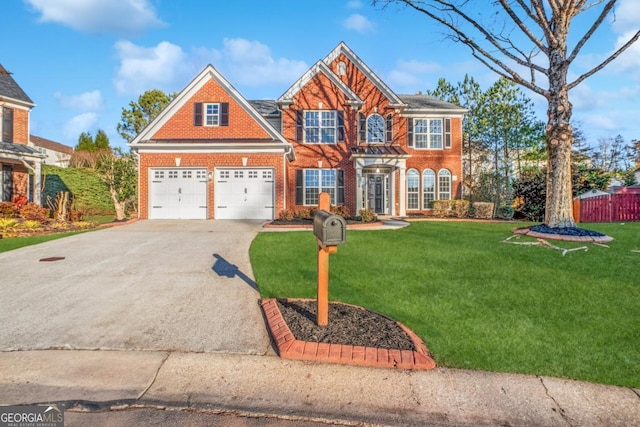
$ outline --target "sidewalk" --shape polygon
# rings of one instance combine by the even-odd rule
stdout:
[[[539,426],[637,426],[640,419],[640,390],[543,377],[438,368],[430,371],[409,371],[283,360],[275,356],[177,352],[43,350],[0,353],[0,400],[1,404],[63,403],[74,408],[101,409],[150,406],[178,409],[236,411],[240,413],[265,414],[284,418],[323,419],[352,424],[472,426],[482,425]]]

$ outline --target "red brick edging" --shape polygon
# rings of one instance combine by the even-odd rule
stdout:
[[[414,344],[417,351],[388,349],[370,347],[300,341],[296,339],[287,325],[277,305],[276,299],[262,300],[261,305],[266,321],[269,332],[275,343],[280,357],[284,359],[304,360],[386,368],[392,368],[418,370],[428,370],[436,367],[436,363],[430,356],[428,350],[422,340],[414,333],[398,321],[397,324],[408,334]]]

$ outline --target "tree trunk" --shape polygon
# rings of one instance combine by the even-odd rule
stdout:
[[[118,200],[117,194],[115,190],[116,189],[110,188],[110,192],[111,196],[114,206],[116,214],[116,220],[119,221],[126,219],[126,211],[125,207],[126,203]]]
[[[571,167],[571,153],[573,141],[573,135],[572,128],[569,122],[571,117],[571,104],[568,99],[568,94],[565,86],[557,92],[552,94],[549,100],[547,136],[547,151],[548,155],[547,172],[546,199],[545,224],[550,227],[575,227],[575,222],[573,216]]]

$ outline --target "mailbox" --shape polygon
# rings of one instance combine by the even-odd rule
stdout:
[[[340,216],[332,214],[330,212],[323,210],[318,210],[314,217],[313,226],[314,234],[323,246],[330,246],[345,243],[346,239],[346,221]]]

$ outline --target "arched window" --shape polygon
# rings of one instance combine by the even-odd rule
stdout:
[[[445,169],[441,169],[438,173],[438,200],[451,200],[451,172]]]
[[[367,143],[384,143],[385,139],[385,121],[381,115],[377,114],[372,114],[367,120]]]
[[[427,169],[423,171],[422,179],[423,191],[423,203],[424,209],[431,209],[431,201],[435,200],[436,192],[436,178],[435,173],[432,169]]]
[[[419,186],[420,176],[418,171],[414,169],[407,170],[407,209],[414,210],[419,209]]]

